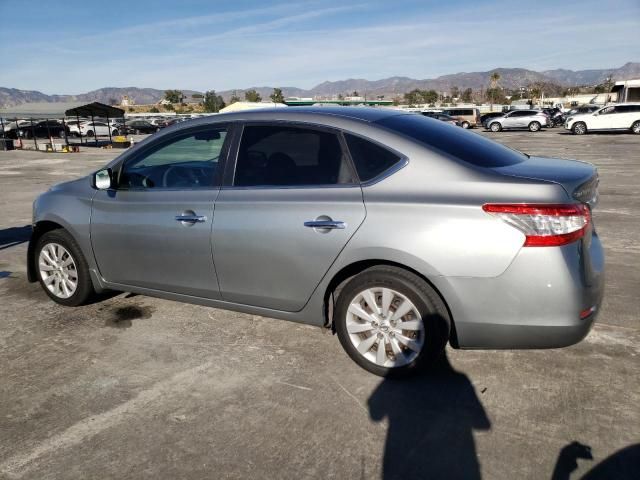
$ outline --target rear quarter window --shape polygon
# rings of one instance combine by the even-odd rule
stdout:
[[[417,115],[406,114],[387,117],[375,123],[413,139],[425,145],[450,155],[460,160],[473,165],[486,168],[494,168],[512,165],[525,161],[528,157],[522,153],[504,146],[470,131],[452,127],[442,122]]]
[[[401,161],[401,157],[385,148],[365,139],[345,132],[344,137],[358,175],[361,182],[366,182],[372,180],[382,174]]]

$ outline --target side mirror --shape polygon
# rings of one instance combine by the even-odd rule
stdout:
[[[99,190],[107,190],[113,188],[113,179],[112,170],[109,168],[95,172],[92,179],[92,186]]]

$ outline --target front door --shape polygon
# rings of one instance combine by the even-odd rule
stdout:
[[[357,183],[350,164],[345,155],[338,135],[330,131],[289,124],[271,125],[245,125],[240,144],[232,187],[223,187],[216,202],[213,235],[214,258],[219,279],[222,298],[226,301],[286,311],[297,311],[302,309],[326,272],[365,218],[365,211],[361,188]]]
[[[91,227],[91,240],[100,274],[109,282],[214,299],[219,298],[219,288],[212,257],[211,240],[215,200],[219,191],[218,183],[220,159],[225,155],[226,128],[209,126],[180,131],[163,140],[154,143],[134,157],[127,159],[120,172],[117,189],[97,192],[93,200]]]

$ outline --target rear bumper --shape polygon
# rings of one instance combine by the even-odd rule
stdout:
[[[481,278],[443,277],[434,280],[448,304],[455,324],[457,345],[461,348],[505,349],[557,348],[574,344],[582,340],[589,332],[599,312],[604,292],[604,258],[602,246],[597,236],[589,234],[581,240],[562,247],[541,247],[523,248],[506,271],[502,275],[492,278]],[[586,315],[588,309],[593,309],[591,313]]]

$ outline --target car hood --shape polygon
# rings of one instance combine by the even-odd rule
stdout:
[[[590,163],[574,160],[569,160],[545,157],[529,157],[526,161],[503,167],[494,168],[493,170],[501,174],[514,177],[553,182],[561,185],[572,198],[575,198],[580,189],[579,187],[583,187],[589,182],[592,188],[597,189],[598,177],[597,169]]]

